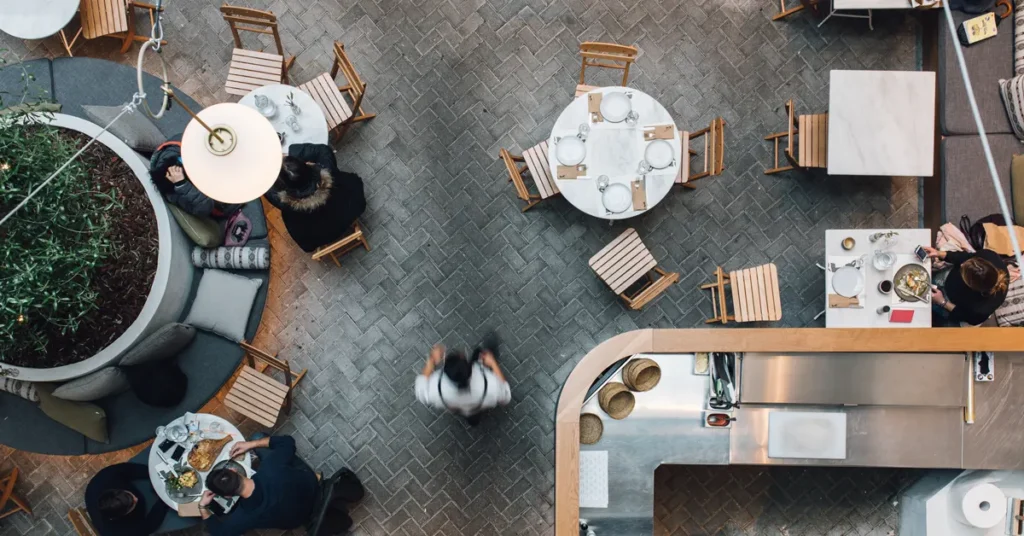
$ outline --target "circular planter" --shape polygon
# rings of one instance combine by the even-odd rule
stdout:
[[[167,323],[177,321],[187,301],[194,271],[190,261],[190,243],[170,214],[163,198],[149,179],[149,163],[122,141],[108,131],[96,139],[115,153],[128,164],[146,191],[154,211],[158,233],[158,261],[153,283],[142,310],[134,322],[112,343],[91,357],[77,363],[51,368],[33,368],[8,365],[0,361],[0,374],[31,382],[59,382],[79,377],[114,363],[139,340]],[[59,113],[55,114],[32,114],[39,120],[54,126],[77,131],[92,137],[102,131],[102,127],[83,119]]]

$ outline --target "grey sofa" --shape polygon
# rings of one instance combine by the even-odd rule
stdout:
[[[941,139],[939,148],[942,213],[942,221],[958,222],[963,214],[974,220],[999,211],[998,199],[991,184],[984,154],[957,60],[953,40],[957,38],[950,33],[944,16],[939,13],[937,82],[938,118]],[[1010,167],[1012,154],[1024,154],[1024,147],[1013,134],[999,93],[998,80],[1013,77],[1013,26],[1011,21],[1000,25],[996,37],[963,49],[965,59],[983,123],[1006,194],[1010,196]],[[957,25],[973,16],[954,11],[954,20]]]
[[[0,443],[19,450],[58,455],[95,454],[123,449],[154,438],[156,427],[165,424],[187,411],[196,411],[208,402],[229,379],[241,361],[243,353],[238,345],[213,334],[199,331],[194,341],[176,359],[189,381],[187,395],[177,407],[157,408],[144,405],[131,391],[95,402],[107,412],[109,443],[95,442],[70,429],[47,418],[36,404],[0,391]],[[84,58],[61,58],[53,60],[39,59],[0,69],[0,89],[6,105],[17,104],[26,90],[23,72],[31,73],[34,79],[26,83],[30,98],[60,102],[63,113],[85,118],[82,105],[116,105],[124,103],[136,90],[136,72],[133,68],[103,60]],[[263,280],[246,328],[246,337],[251,340],[259,326],[268,293],[269,271],[236,271],[239,275]],[[268,245],[267,228],[261,202],[257,200],[246,205],[243,210],[254,225],[249,245]],[[176,105],[161,120],[153,122],[168,137],[183,131],[191,117]],[[159,106],[159,79],[145,74],[144,84],[153,107]],[[187,313],[201,278],[197,272],[181,321]],[[195,111],[202,107],[179,90],[178,95]]]

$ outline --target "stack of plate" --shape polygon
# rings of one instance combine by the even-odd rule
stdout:
[[[601,113],[605,121],[616,123],[624,121],[631,110],[631,100],[628,95],[622,92],[610,92],[603,95],[600,107]]]

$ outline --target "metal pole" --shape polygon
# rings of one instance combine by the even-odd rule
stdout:
[[[211,135],[217,139],[220,143],[225,143],[224,139],[219,136],[216,132],[201,119],[179,98],[176,95],[169,85],[165,85],[161,87],[165,93],[181,106],[188,114],[207,130],[209,131]]]

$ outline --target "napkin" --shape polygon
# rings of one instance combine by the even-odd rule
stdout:
[[[828,294],[828,306],[831,308],[863,308],[857,297],[849,298],[836,294]]]
[[[631,186],[633,207],[634,210],[647,210],[646,180],[639,179],[631,182]]]
[[[557,179],[575,179],[586,175],[587,165],[582,164],[575,166],[571,166],[557,165]]]
[[[201,517],[198,500],[193,502],[180,504],[179,503],[177,512],[180,517]]]
[[[588,93],[588,109],[590,116],[592,122],[601,122],[604,120],[601,114],[600,109],[602,98],[602,93]]]
[[[644,141],[650,141],[658,139],[663,139],[670,140],[674,139],[674,127],[671,125],[655,125],[644,127]]]

